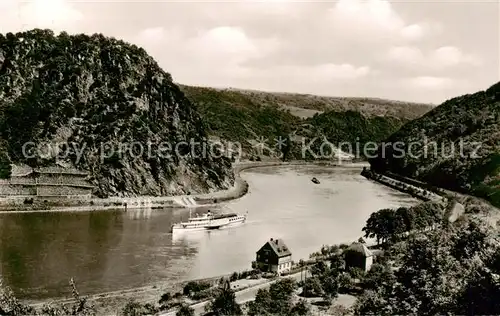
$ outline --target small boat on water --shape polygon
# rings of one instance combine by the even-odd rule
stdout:
[[[221,228],[227,226],[243,223],[246,221],[247,214],[243,215],[239,215],[235,213],[214,214],[209,211],[205,214],[194,217],[190,216],[187,222],[182,222],[172,225],[172,232],[181,231],[211,230]]]
[[[313,177],[311,180],[312,182],[316,184],[320,184],[320,182],[317,178]]]

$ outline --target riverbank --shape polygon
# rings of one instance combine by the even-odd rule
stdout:
[[[444,198],[442,195],[438,194],[436,190],[430,190],[422,185],[418,185],[409,181],[402,180],[390,175],[377,173],[367,168],[363,168],[361,175],[370,180],[372,180],[391,188],[410,195],[420,200],[425,201],[440,201]]]
[[[165,281],[158,279],[153,283],[145,283],[149,286],[142,286],[137,288],[125,289],[121,291],[114,291],[106,293],[99,293],[98,290],[94,292],[87,291],[83,284],[79,288],[82,294],[91,294],[89,298],[99,309],[99,314],[114,314],[117,308],[122,308],[131,298],[142,303],[157,303],[162,294],[169,292],[173,294],[180,291],[185,283],[177,280],[166,278]],[[309,170],[318,170],[318,172],[331,172],[337,174],[336,168],[322,167],[316,167],[316,164],[299,163],[287,164],[278,163],[281,165],[302,165]],[[253,185],[260,187],[265,184],[251,179],[256,176],[260,176],[259,174],[247,173],[241,172],[240,176],[251,184],[251,195],[254,194]],[[322,190],[325,185],[317,187],[311,184],[308,180],[313,175],[304,175],[302,179],[297,182],[302,183],[307,187],[312,189],[313,191]],[[235,271],[230,267],[227,269],[219,270],[215,273],[208,273],[201,276],[218,276],[208,280],[216,280],[220,278],[223,273]],[[240,167],[240,169],[248,170],[254,167],[263,167],[270,166],[269,163],[250,163]],[[357,174],[361,170],[362,166],[349,164],[344,167],[339,165],[339,168],[344,169],[352,168],[353,172],[349,172],[350,175]],[[56,300],[59,302],[68,302],[72,300],[64,297],[60,297],[61,300]],[[281,167],[270,167],[266,173],[274,171]],[[295,258],[306,258],[309,252],[306,254],[301,254]],[[46,298],[42,298],[32,303],[46,302]],[[290,167],[291,170],[300,170],[302,167]],[[163,212],[157,212],[165,215],[170,212],[168,209]],[[128,238],[131,238],[130,230],[127,234]],[[292,191],[299,195],[301,191]],[[66,281],[64,278],[62,281],[64,287]],[[51,299],[60,298],[54,295]],[[328,183],[325,175],[325,179],[324,184]],[[372,188],[368,182],[367,187]],[[74,275],[77,280],[79,275]],[[276,163],[272,163],[271,165],[276,166]],[[353,181],[353,183],[358,183],[358,181]],[[348,239],[358,239],[353,237]],[[141,221],[132,221],[136,223]],[[61,216],[66,215],[61,213]],[[72,276],[74,274],[67,274]],[[77,287],[79,285],[77,281]],[[260,191],[256,189],[255,191]]]
[[[5,213],[22,213],[45,212],[81,212],[111,210],[121,210],[147,208],[181,208],[186,207],[209,206],[222,202],[238,199],[245,195],[248,191],[248,184],[240,175],[241,172],[254,168],[281,166],[303,166],[307,165],[331,167],[339,166],[339,164],[330,162],[322,161],[313,162],[309,161],[299,161],[285,162],[273,160],[275,161],[241,162],[233,164],[233,170],[235,177],[234,185],[230,189],[207,193],[175,196],[155,197],[146,196],[130,198],[114,197],[103,199],[96,198],[92,199],[68,202],[65,206],[64,201],[56,204],[28,205],[23,204],[13,205],[4,205],[0,206],[0,214]],[[362,168],[367,163],[353,163],[347,162],[341,166],[350,166],[358,168]]]
[[[382,174],[374,172],[365,167],[360,174],[366,178],[384,185],[401,192],[409,194],[423,201],[433,200],[434,201],[451,201],[450,207],[447,214],[449,222],[454,222],[465,213],[465,206],[473,212],[472,216],[484,219],[493,227],[500,228],[500,210],[484,199],[470,195],[449,190],[433,186],[417,180],[408,178],[389,172]]]
[[[219,276],[195,280],[190,280],[174,283],[167,280],[146,286],[91,295],[81,295],[85,297],[89,303],[95,307],[99,315],[118,315],[121,310],[128,302],[133,301],[143,304],[157,304],[162,295],[166,293],[171,293],[172,295],[176,293],[182,293],[184,286],[191,281],[201,281],[213,283],[217,282],[223,277],[229,277],[230,275]],[[23,303],[38,309],[45,305],[51,304],[56,305],[62,305],[71,304],[76,301],[72,298],[59,298],[61,299],[43,300],[24,300]]]
[[[113,197],[105,199],[100,199],[96,198],[92,199],[76,201],[71,201],[72,206],[60,201],[59,205],[26,205],[5,205],[0,208],[0,213],[10,213],[15,212],[20,213],[43,212],[74,212],[91,211],[114,210],[123,210],[141,208],[157,208],[182,207],[193,206],[182,203],[187,200],[192,202],[199,206],[212,205],[224,201],[236,199],[245,195],[248,191],[248,184],[240,176],[240,172],[252,168],[285,165],[290,163],[276,162],[251,162],[249,163],[238,163],[233,165],[235,177],[235,181],[233,185],[230,189],[209,193],[176,196],[154,197],[147,196],[131,198]]]

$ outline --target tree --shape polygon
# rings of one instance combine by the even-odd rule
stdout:
[[[302,295],[305,297],[318,297],[323,295],[323,292],[322,288],[321,283],[318,277],[314,277],[308,278],[304,283]]]
[[[286,161],[287,160],[290,153],[292,142],[290,135],[285,135],[287,136],[278,136],[280,137],[278,138],[283,140],[283,143],[281,147],[282,161]]]
[[[362,280],[363,286],[366,289],[376,290],[378,288],[383,286],[387,286],[391,287],[395,281],[395,277],[393,272],[390,266],[376,263],[371,266],[371,268]]]
[[[230,316],[235,315],[242,315],[242,311],[240,306],[236,303],[236,299],[234,291],[232,289],[225,287],[218,289],[218,292],[212,301],[206,306],[206,310],[213,313],[217,315],[225,315]]]
[[[345,293],[349,292],[352,288],[354,283],[352,278],[351,277],[348,273],[342,273],[339,277],[339,290],[344,292]]]
[[[73,298],[75,299],[76,303],[76,304],[72,306],[71,316],[72,315],[82,315],[80,316],[87,315],[96,315],[96,311],[94,306],[93,306],[89,304],[88,305],[87,298],[81,297],[76,287],[76,285],[73,279],[72,277],[70,280],[70,285],[72,289]]]
[[[488,238],[495,236],[494,232],[488,235],[483,229],[483,222],[472,221],[456,222],[452,225],[443,227],[439,230],[432,230],[418,235],[414,238],[406,240],[400,256],[392,258],[400,268],[394,274],[389,267],[375,264],[364,279],[365,293],[358,298],[355,308],[357,315],[384,314],[413,315],[476,314],[500,314],[500,305],[492,298],[500,296],[500,283],[497,277],[500,267],[500,251],[497,242]]]
[[[288,315],[293,316],[305,316],[309,314],[310,310],[310,308],[306,300],[301,299],[293,306]]]
[[[273,301],[271,295],[269,291],[265,289],[259,289],[254,300],[249,303],[248,308],[248,316],[258,316],[270,314],[273,309]]]
[[[236,272],[235,272],[231,275],[230,280],[232,282],[233,282],[237,280],[238,280],[239,276],[240,275]]]
[[[330,270],[339,272],[344,269],[345,265],[345,262],[344,257],[342,254],[338,253],[337,254],[330,256],[329,260],[330,264]]]
[[[169,293],[171,292],[167,292],[163,294],[160,299],[159,302],[160,305],[163,305],[169,302],[172,298],[171,294]]]
[[[358,297],[353,307],[354,315],[364,316],[367,315],[371,315],[375,316],[382,315],[398,315],[398,313],[394,313],[391,306],[385,298],[384,296],[377,292],[372,290],[368,290]]]
[[[477,276],[470,280],[469,281],[463,291],[458,295],[455,313],[462,315],[500,315],[500,302],[497,297],[500,297],[500,284],[496,277],[489,271],[485,269],[481,269]]]
[[[336,298],[338,294],[339,286],[339,274],[330,272],[325,274],[321,280],[322,286],[322,288],[324,292],[324,297],[326,300],[330,300]]]
[[[190,281],[184,286],[183,290],[183,294],[189,296],[193,295],[195,292],[199,292],[208,289],[213,286],[209,283],[204,281]]]
[[[140,316],[145,315],[144,311],[143,310],[143,306],[139,303],[133,300],[128,301],[122,310],[122,315],[125,316]]]
[[[248,316],[257,316],[274,314],[279,315],[288,315],[293,307],[292,300],[292,295],[296,288],[296,284],[294,280],[290,278],[281,279],[272,284],[268,290],[260,289],[258,292],[254,301],[249,303],[249,307]]]
[[[364,277],[365,273],[365,271],[357,267],[350,267],[347,272],[353,279],[361,279]]]
[[[326,263],[322,260],[323,261],[318,261],[312,266],[310,270],[312,275],[315,276],[320,276],[324,274],[325,272],[329,270],[329,269]]]
[[[3,286],[2,280],[0,278],[0,315],[12,316],[23,315],[30,315],[34,314],[34,310],[32,307],[21,304],[17,299],[12,291],[9,287]]]
[[[484,230],[484,228],[480,227],[476,222],[471,222],[466,230],[460,231],[454,239],[454,246],[452,250],[453,255],[458,259],[461,260],[465,258],[472,258],[476,253],[482,249],[486,239],[487,234]]]
[[[271,297],[275,303],[278,310],[289,310],[291,303],[292,296],[297,286],[295,280],[290,278],[286,278],[277,281],[270,286],[269,290]]]
[[[362,230],[366,233],[364,237],[371,238],[376,238],[378,245],[380,242],[384,243],[392,237],[394,230],[395,211],[391,209],[383,209],[378,211],[371,214],[365,225]]]
[[[11,166],[11,162],[9,156],[7,152],[2,150],[1,143],[0,146],[0,179],[6,179],[10,178],[12,169]]]
[[[159,311],[158,310],[154,305],[148,303],[144,304],[139,303],[133,300],[132,300],[128,302],[127,303],[122,310],[122,314],[120,315],[127,316],[143,316],[155,314]],[[87,315],[85,314],[80,314],[76,313],[78,314],[70,314],[73,315]]]
[[[194,316],[195,314],[195,313],[194,309],[189,306],[190,305],[182,304],[178,311],[176,312],[176,316]]]
[[[395,217],[397,221],[396,225],[398,228],[396,233],[401,234],[405,232],[408,232],[414,229],[415,229],[415,214],[413,209],[411,208],[401,207],[396,210],[396,212]]]

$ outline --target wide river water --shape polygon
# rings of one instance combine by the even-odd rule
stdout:
[[[10,286],[20,298],[39,299],[67,296],[71,292],[67,281],[73,276],[80,292],[86,295],[147,285],[166,280],[174,282],[190,279],[214,276],[249,269],[259,247],[270,238],[283,238],[290,249],[294,260],[305,258],[325,244],[349,243],[358,239],[362,234],[361,230],[370,214],[382,208],[414,205],[417,201],[411,197],[365,179],[359,175],[361,169],[349,167],[295,167],[270,167],[247,170],[241,174],[250,184],[249,193],[240,199],[227,203],[214,211],[248,212],[248,222],[238,227],[208,232],[196,232],[174,237],[169,231],[172,223],[189,218],[189,211],[185,209],[167,209],[63,213],[22,213],[0,214],[0,273],[5,284]],[[316,186],[310,181],[314,175],[322,182]],[[201,208],[196,213],[207,211]]]

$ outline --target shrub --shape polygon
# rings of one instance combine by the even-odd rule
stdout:
[[[304,283],[302,295],[305,297],[317,297],[322,296],[323,292],[320,280],[316,277],[312,277],[307,279]]]
[[[210,288],[211,289],[207,289],[200,291],[195,292],[191,294],[190,298],[194,300],[202,300],[207,299],[213,296],[214,294],[214,289]]]
[[[353,285],[353,281],[351,277],[348,273],[342,273],[339,277],[339,290],[340,290],[345,293],[346,293],[352,290]]]
[[[214,298],[205,308],[207,312],[211,312],[217,315],[226,315],[231,316],[242,315],[242,311],[240,306],[236,303],[236,299],[234,291],[229,288],[225,287],[221,289],[218,289]]]
[[[191,296],[193,293],[202,291],[211,288],[212,286],[209,282],[203,281],[190,281],[184,286],[183,290],[183,294],[189,296]]]
[[[352,267],[348,269],[348,271],[349,275],[354,279],[362,279],[364,277],[365,273],[362,269],[356,267]]]
[[[172,299],[172,297],[170,293],[171,292],[167,292],[165,293],[161,296],[161,297],[159,301],[159,304],[162,305],[166,303]]]
[[[231,275],[230,280],[232,282],[233,282],[239,279],[239,274],[236,272],[235,272]]]
[[[176,316],[195,316],[194,309],[187,305],[183,304],[182,304],[180,308],[176,313]]]

